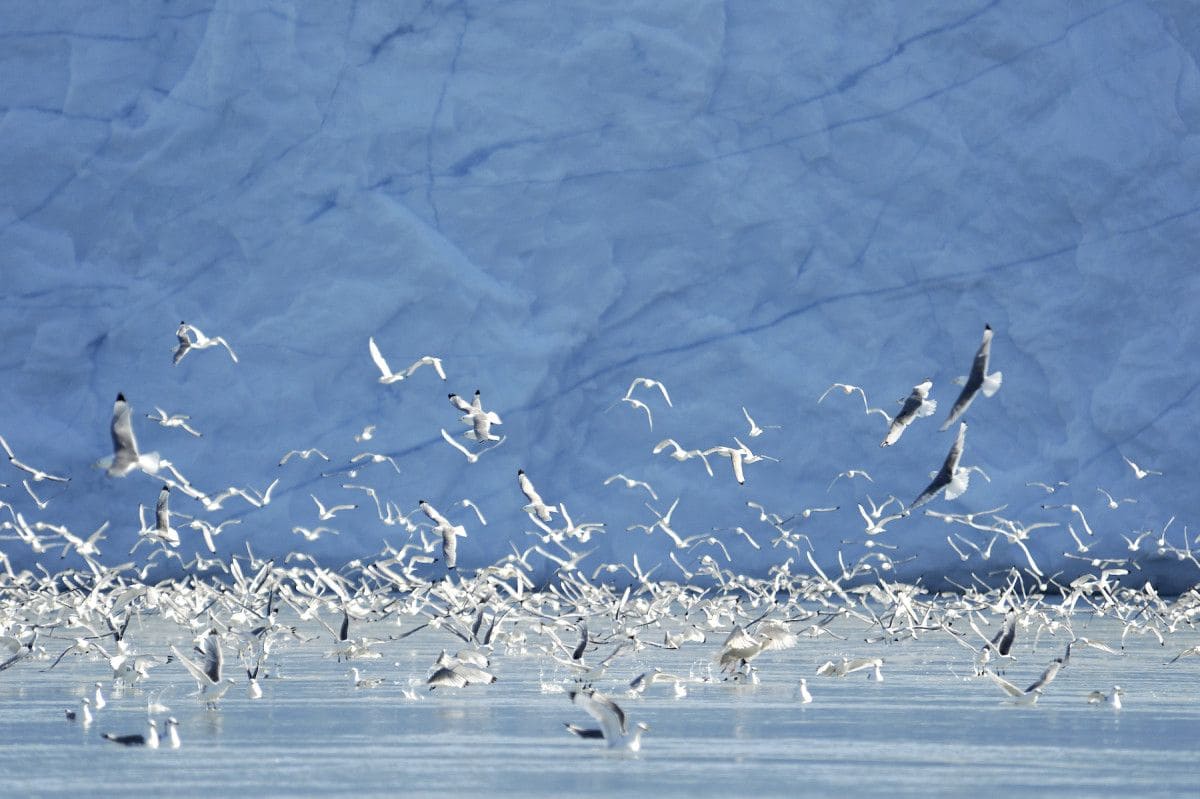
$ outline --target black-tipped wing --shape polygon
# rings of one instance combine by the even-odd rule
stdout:
[[[953,406],[949,416],[940,428],[943,431],[949,429],[966,411],[982,387],[986,376],[990,355],[990,347],[994,331],[989,326],[985,326],[982,342],[974,358],[971,370],[960,394]]]
[[[131,408],[122,394],[118,394],[117,398],[114,404],[111,426],[111,434],[114,451],[113,462],[111,467],[113,471],[123,471],[127,469],[138,461],[138,451],[132,425],[132,415]]]

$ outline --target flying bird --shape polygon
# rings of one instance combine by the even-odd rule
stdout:
[[[1144,469],[1127,457],[1122,456],[1124,461],[1128,464],[1133,471],[1136,479],[1141,480],[1152,475],[1162,475],[1163,472],[1151,469]]]
[[[192,349],[201,350],[220,345],[226,349],[234,363],[238,363],[238,358],[226,340],[220,336],[210,338],[194,326],[182,321],[181,322],[176,334],[179,343],[174,353],[173,362],[176,366]]]
[[[962,390],[945,422],[941,426],[940,430],[945,431],[965,413],[972,402],[981,391],[985,397],[992,397],[1000,387],[1002,380],[1002,373],[998,371],[990,374],[987,373],[993,332],[990,325],[985,325],[982,342],[975,356],[970,373],[967,377]]]
[[[879,447],[887,447],[896,443],[910,424],[918,418],[922,418],[933,414],[936,410],[937,402],[927,397],[932,386],[932,381],[928,378],[915,386],[897,414],[891,420],[888,432]]]
[[[372,359],[381,373],[379,383],[388,384],[401,381],[409,377],[421,366],[432,366],[444,382],[447,378],[443,368],[441,359],[433,356],[422,356],[405,370],[393,373],[374,340],[371,336],[369,342],[369,348]]]
[[[916,508],[930,501],[940,492],[944,490],[946,499],[952,500],[964,493],[968,486],[971,470],[959,466],[963,450],[967,425],[961,422],[959,432],[939,472],[935,475],[930,483],[904,511],[904,515],[908,515]]]
[[[132,425],[132,415],[131,408],[122,393],[118,393],[113,409],[110,429],[114,452],[97,462],[98,468],[104,468],[109,477],[123,477],[138,469],[154,475],[160,468],[161,460],[157,452],[143,454],[139,452]]]

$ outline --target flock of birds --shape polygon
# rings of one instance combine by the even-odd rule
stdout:
[[[1042,506],[1064,511],[1074,550],[1063,553],[1091,567],[1075,580],[1061,582],[1038,566],[1026,543],[1035,530],[1060,527],[1058,522],[1025,523],[1001,515],[1004,507],[969,513],[925,510],[954,529],[945,539],[960,559],[988,559],[998,540],[1020,549],[1027,563],[990,582],[977,576],[952,595],[935,595],[897,578],[881,533],[935,499],[962,496],[979,467],[962,465],[968,427],[962,419],[974,401],[1000,389],[1001,373],[988,371],[993,333],[989,325],[942,430],[958,427],[945,461],[913,500],[858,503],[868,553],[849,565],[838,553],[839,572],[822,569],[799,522],[838,507],[814,507],[786,517],[750,501],[782,556],[763,576],[734,570],[727,545],[734,539],[760,550],[765,542],[740,526],[727,538],[712,532],[687,535],[671,520],[679,500],[629,529],[669,539],[668,563],[598,562],[581,546],[607,530],[602,522],[575,522],[564,503],[546,500],[522,468],[512,494],[528,518],[534,543],[474,570],[458,570],[458,547],[468,530],[426,499],[406,509],[363,481],[341,484],[344,491],[361,492],[383,525],[405,531],[408,541],[331,569],[300,549],[280,560],[239,553],[218,556],[219,535],[239,519],[206,519],[232,500],[252,510],[269,505],[275,486],[205,491],[190,482],[170,460],[138,446],[131,403],[118,393],[111,418],[112,453],[95,464],[113,479],[140,473],[161,482],[152,522],[144,517],[131,556],[145,546],[142,558],[108,566],[100,560],[108,522],[86,536],[48,519],[54,500],[40,496],[41,486],[70,481],[24,462],[0,436],[8,461],[37,507],[38,518],[0,498],[0,669],[52,670],[71,657],[93,662],[97,679],[65,720],[89,728],[101,717],[107,683],[124,691],[144,685],[152,670],[195,681],[195,696],[213,713],[235,685],[252,702],[288,652],[315,642],[342,666],[353,690],[381,689],[388,682],[369,668],[389,646],[423,631],[462,643],[453,656],[444,650],[422,678],[411,677],[401,695],[412,701],[439,690],[482,691],[503,677],[504,657],[535,658],[566,677],[545,687],[561,691],[595,726],[564,722],[567,732],[620,750],[637,751],[649,726],[631,722],[621,704],[665,683],[681,698],[695,682],[757,683],[762,654],[795,648],[801,638],[844,641],[847,624],[873,646],[935,636],[958,644],[971,674],[995,684],[1015,704],[1034,705],[1078,652],[1119,657],[1118,647],[1075,635],[1073,619],[1079,609],[1120,621],[1123,636],[1149,635],[1165,646],[1173,635],[1194,636],[1200,589],[1172,598],[1122,584],[1147,538],[1150,550],[1199,565],[1184,531],[1182,547],[1166,543],[1166,532],[1134,531],[1127,552],[1103,557],[1089,551],[1094,532],[1077,504]],[[449,393],[464,433],[439,432],[472,465],[505,442],[501,418],[476,391],[471,400]],[[864,411],[887,421],[880,447],[897,446],[908,427],[937,412],[930,378],[917,383],[894,415],[870,406],[861,387],[836,382],[823,394],[861,395]],[[680,462],[696,460],[714,477],[712,459],[728,458],[733,479],[744,484],[747,466],[770,459],[735,437],[732,443],[691,449],[668,437],[652,448]],[[146,730],[103,734],[116,745],[179,748],[178,721],[168,716],[160,695],[148,698]],[[1040,641],[1043,636],[1068,642],[1025,689],[1001,675],[1018,664],[1019,640]],[[655,378],[636,378],[617,402],[644,414],[653,431],[653,401],[672,407],[668,388]],[[885,656],[836,656],[816,667],[814,677],[840,679],[859,672],[882,681]],[[694,649],[709,666],[684,674],[634,668],[655,650]],[[408,380],[426,366],[446,381],[441,359],[428,355],[394,372],[372,337],[367,348],[385,386]],[[327,502],[313,493],[317,526],[296,525],[291,532],[309,542],[340,531],[322,524],[361,507],[358,502]],[[174,364],[196,351],[221,347],[237,362],[229,343],[181,322]],[[191,646],[138,641],[141,617],[154,617],[176,626]],[[354,479],[366,464],[398,465],[390,456],[365,451],[325,476]],[[199,438],[188,417],[157,409],[148,419]],[[616,473],[604,482],[660,500],[653,485]],[[1087,694],[1086,700],[1120,710],[1124,690],[1116,685]],[[27,546],[38,558],[35,570],[15,570],[6,548]],[[184,528],[194,531],[204,549],[187,562],[180,553]],[[312,448],[286,452],[278,463],[331,459]],[[750,441],[778,426],[759,425],[743,407]],[[795,687],[798,705],[815,701],[807,677]],[[1135,500],[1098,488],[1110,510]],[[195,516],[171,508],[179,494],[198,504]],[[847,470],[832,479],[869,482],[863,470]],[[1160,474],[1127,460],[1136,481]],[[172,575],[151,581],[149,573],[174,559]],[[482,509],[466,498],[459,505],[487,525]],[[1168,663],[1200,654],[1200,645],[1190,645]],[[50,571],[71,555],[83,565]],[[359,444],[373,438],[373,425],[354,437]],[[1051,495],[1066,483],[1035,485]]]

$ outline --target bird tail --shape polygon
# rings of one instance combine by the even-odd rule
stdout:
[[[985,397],[992,397],[999,389],[1002,382],[1002,372],[999,371],[985,376],[980,390]]]

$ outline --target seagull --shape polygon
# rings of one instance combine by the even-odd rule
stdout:
[[[144,746],[151,749],[157,749],[160,743],[156,720],[151,719],[147,721],[148,727],[146,734],[131,734],[119,735],[109,732],[103,734],[103,739],[126,746]]]
[[[700,457],[710,477],[714,475],[713,471],[705,453],[697,449],[690,450],[686,450],[677,443],[674,439],[669,438],[661,441],[653,448],[652,454],[658,454],[667,447],[672,447],[671,457],[680,462],[696,457]]]
[[[319,520],[324,521],[333,519],[338,512],[345,510],[356,509],[358,504],[341,504],[326,508],[320,500],[314,495],[310,494],[317,507]]]
[[[169,717],[166,721],[168,738],[168,746],[172,749],[180,749],[181,743],[178,731],[178,720],[174,717]]]
[[[359,443],[369,440],[373,437],[376,425],[366,425],[360,433],[354,436],[354,440]]]
[[[565,725],[568,731],[582,738],[604,740],[606,747],[623,749],[633,752],[639,751],[641,744],[641,735],[650,729],[645,723],[640,722],[634,725],[632,732],[628,728],[625,713],[618,705],[605,695],[589,687],[568,691],[568,696],[572,702],[593,717],[600,725],[599,729],[581,727],[569,723]]]
[[[807,704],[812,703],[813,698],[807,684],[806,678],[801,678],[799,684],[798,688],[800,700],[800,704]]]
[[[390,463],[398,474],[402,474],[395,460],[390,456],[382,454],[369,452],[364,452],[356,455],[351,458],[351,463],[355,464],[368,459],[373,463],[382,463],[386,462]]]
[[[234,363],[238,363],[238,358],[226,340],[221,337],[210,338],[194,326],[181,321],[176,333],[179,343],[174,355],[173,362],[176,366],[191,349],[200,350],[209,348],[219,345],[226,349]],[[195,336],[194,340],[189,336]]]
[[[874,482],[870,474],[864,470],[856,469],[851,469],[846,471],[841,472],[832,480],[827,488],[827,493],[838,480],[844,477],[851,480],[857,477],[865,478],[869,482]]]
[[[1136,479],[1141,480],[1152,475],[1162,475],[1163,472],[1151,469],[1144,469],[1127,457],[1122,456],[1124,460],[1130,467],[1133,471]]]
[[[350,670],[353,680],[354,687],[358,689],[368,689],[375,688],[383,684],[384,680],[382,677],[362,677],[357,667],[351,667]]]
[[[988,677],[1009,696],[1014,704],[1029,705],[1035,705],[1043,692],[1042,680],[1037,681],[1026,689],[1022,690],[1015,685],[989,670],[985,669],[983,674]]]
[[[553,513],[557,512],[557,508],[553,506],[547,506],[542,499],[523,469],[518,469],[518,482],[520,489],[529,502],[521,509],[528,513],[535,516],[544,522],[550,522]]]
[[[467,537],[465,527],[461,525],[453,525],[435,508],[422,498],[419,502],[419,507],[434,524],[435,530],[442,536],[442,548],[443,558],[447,569],[452,570],[456,568],[457,537]]]
[[[869,407],[867,398],[864,390],[860,387],[854,385],[837,382],[835,382],[819,397],[818,403],[823,402],[827,395],[836,389],[840,390],[847,396],[857,391],[862,398],[864,405],[864,410],[869,412]]]
[[[743,413],[750,427],[749,433],[749,437],[756,437],[762,435],[766,429],[781,429],[782,425],[771,425],[759,426],[750,415],[746,408],[742,406]]]
[[[1087,698],[1088,704],[1106,704],[1114,710],[1119,710],[1123,707],[1121,697],[1125,691],[1118,685],[1114,685],[1109,693],[1105,693],[1101,691],[1093,691],[1088,694]]]
[[[157,452],[143,454],[139,452],[132,426],[132,415],[131,408],[122,393],[118,393],[114,406],[110,428],[114,452],[112,456],[106,456],[96,463],[97,467],[105,469],[109,477],[124,477],[133,471],[139,469],[149,474],[155,474],[161,466],[161,460]]]
[[[77,721],[85,727],[90,725],[94,719],[91,710],[91,700],[85,696],[80,702],[80,707],[78,711],[68,710],[65,711],[65,716],[68,721]]]
[[[635,398],[625,397],[619,401],[628,403],[635,408],[641,409],[645,411],[647,416],[650,430],[653,431],[653,421],[651,409],[646,404]]]
[[[211,689],[213,693],[206,704],[212,708],[234,681],[228,678],[222,679],[223,653],[219,637],[214,628],[203,638],[202,644],[196,648],[203,658],[202,664],[198,664],[182,654],[174,644],[169,647],[177,660],[191,673],[197,684],[197,694],[207,694]]]
[[[940,492],[944,490],[946,499],[953,500],[966,491],[969,482],[970,470],[959,466],[963,450],[967,426],[964,421],[960,426],[955,442],[948,453],[942,467],[929,484],[903,512],[906,517],[916,508],[930,501]]]
[[[321,526],[314,528],[308,528],[301,526],[295,526],[291,529],[293,533],[304,537],[307,541],[312,542],[319,540],[322,534],[328,533],[334,535],[340,535],[339,531],[329,527]]]
[[[1114,510],[1118,509],[1121,504],[1136,504],[1138,500],[1131,498],[1123,498],[1119,500],[1113,497],[1114,496],[1103,488],[1098,487],[1097,491],[1105,496],[1108,508]]]
[[[202,437],[202,434],[186,423],[191,417],[183,414],[169,415],[162,409],[156,406],[155,409],[159,415],[147,414],[146,418],[156,421],[163,427],[179,427],[195,437]]]
[[[283,466],[294,456],[298,456],[302,459],[306,460],[314,455],[325,461],[331,460],[324,452],[316,448],[308,448],[310,449],[297,450],[293,449],[283,455],[278,464],[279,466]]]
[[[657,501],[658,497],[653,489],[648,483],[630,478],[621,473],[618,473],[606,478],[603,485],[608,485],[615,481],[619,480],[623,482],[626,488],[632,489],[635,488],[645,488],[653,499]]]
[[[17,459],[6,441],[0,435],[0,446],[2,446],[6,453],[11,465],[30,474],[35,482],[39,482],[43,480],[48,480],[56,482],[69,482],[69,478],[53,475],[26,464]]]
[[[945,431],[964,414],[978,393],[982,392],[985,397],[992,397],[1000,387],[1002,380],[1002,373],[998,371],[990,374],[987,373],[990,356],[990,350],[993,333],[991,325],[985,325],[982,342],[975,356],[970,373],[966,379],[963,389],[952,408],[949,416],[939,430]]]
[[[623,399],[628,400],[631,398],[634,391],[638,386],[642,386],[646,388],[657,388],[661,393],[668,407],[673,407],[672,403],[666,388],[661,382],[650,378],[638,377],[632,381]]]
[[[457,442],[443,427],[440,431],[443,439],[455,449],[462,453],[467,458],[468,462],[473,464],[478,461],[480,454],[472,452],[462,445]]]
[[[409,377],[421,366],[432,366],[444,382],[447,378],[443,368],[441,359],[431,356],[422,356],[405,370],[393,373],[380,351],[372,336],[369,340],[369,348],[372,359],[381,372],[379,383],[388,384],[401,381]]]
[[[918,418],[922,418],[931,415],[936,412],[937,402],[927,397],[932,386],[932,380],[927,378],[915,386],[909,396],[904,402],[901,409],[891,421],[889,429],[879,447],[886,447],[895,444],[900,438],[907,427]]]

